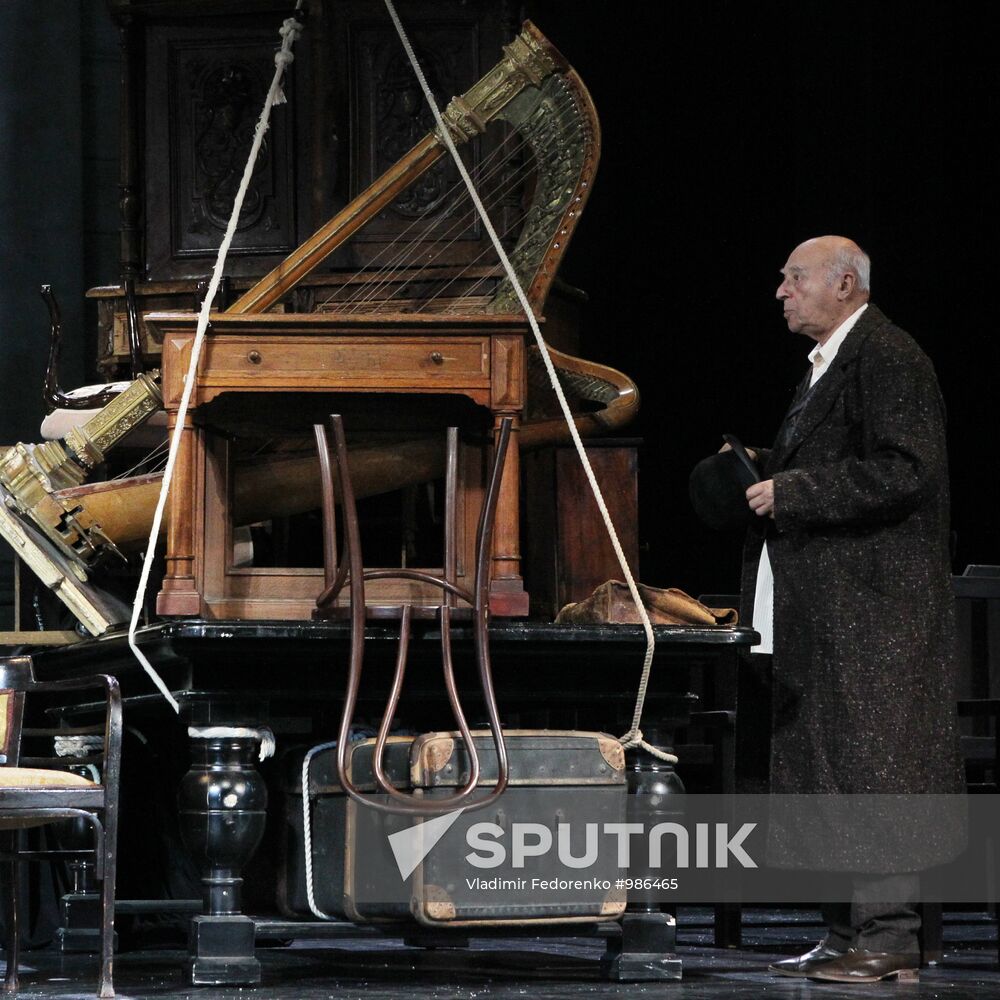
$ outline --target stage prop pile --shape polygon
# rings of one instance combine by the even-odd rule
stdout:
[[[463,268],[428,266],[420,252],[428,235],[418,229],[387,245],[356,283],[338,286],[308,319],[284,312],[280,303],[324,260],[447,153],[439,130],[434,130],[277,267],[213,319],[213,333],[253,339],[239,358],[209,349],[197,372],[205,387],[198,404],[245,389],[280,367],[270,389],[305,394],[338,391],[450,393],[490,404],[494,425],[507,414],[515,420],[514,449],[496,530],[509,558],[494,566],[494,576],[507,579],[512,613],[526,613],[528,603],[518,576],[517,453],[569,440],[571,432],[558,413],[537,347],[527,348],[515,290],[499,266],[474,263]],[[534,312],[541,317],[558,267],[588,197],[600,150],[599,124],[590,97],[577,75],[534,26],[526,24],[498,64],[442,114],[451,139],[461,145],[483,132],[491,122],[505,122],[509,135],[480,167],[478,180],[488,208],[494,208],[523,186],[531,194],[520,220],[500,235],[514,241],[509,257]],[[128,611],[93,583],[93,569],[103,561],[139,547],[147,538],[160,483],[158,473],[89,484],[88,476],[122,438],[160,408],[161,394],[156,371],[144,374],[89,421],[57,441],[11,448],[0,464],[4,504],[0,522],[5,537],[95,636],[124,624]],[[319,508],[320,490],[315,456],[277,449],[250,457],[234,452],[228,499],[234,527]],[[605,433],[627,425],[639,405],[633,381],[614,369],[552,350],[552,359],[581,435]],[[356,495],[363,497],[434,479],[443,473],[439,440],[424,433],[395,433],[400,442],[363,443],[351,453]],[[223,434],[280,421],[284,395],[271,407],[218,419]],[[348,349],[337,357],[339,380],[316,354],[284,360],[305,338],[306,327],[325,351],[339,339]],[[175,525],[188,519],[199,501],[180,480],[166,521]],[[163,363],[168,415],[177,409],[173,393],[183,380],[183,367],[165,350]],[[146,323],[165,332],[193,331],[194,315],[147,315]],[[209,612],[188,603],[181,611],[168,583],[159,603],[164,614]],[[385,337],[383,353],[360,350],[358,340]],[[193,552],[174,552],[168,540],[168,582],[173,559],[191,560]],[[193,431],[211,451],[210,430]],[[495,429],[479,420],[480,439]],[[468,225],[469,213],[463,208],[456,224]],[[174,343],[183,352],[186,340],[179,332]],[[200,552],[196,558],[224,558],[218,553]],[[303,617],[302,600],[289,616]]]

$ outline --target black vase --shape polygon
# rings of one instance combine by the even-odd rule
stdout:
[[[242,870],[253,855],[263,835],[266,821],[267,793],[264,780],[256,769],[255,758],[260,740],[253,736],[213,737],[191,739],[192,765],[181,781],[178,797],[182,839],[201,872],[205,895],[206,913],[212,916],[238,914],[241,910]]]

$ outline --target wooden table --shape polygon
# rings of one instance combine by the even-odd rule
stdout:
[[[529,331],[523,318],[507,315],[450,316],[417,314],[344,315],[322,314],[240,314],[214,313],[199,364],[167,508],[166,574],[156,603],[159,614],[217,619],[308,619],[322,585],[322,570],[298,567],[237,567],[232,557],[232,438],[206,418],[206,406],[228,394],[251,403],[259,415],[272,394],[404,394],[412,397],[461,396],[478,406],[495,430],[506,415],[514,419],[514,427],[497,508],[492,558],[491,610],[494,615],[519,616],[529,611],[520,569],[518,429],[525,400],[525,339]],[[163,339],[162,386],[170,430],[175,426],[197,322],[193,312],[148,313],[146,325]],[[460,583],[475,570],[470,556],[482,490],[481,461],[467,460],[459,510]],[[397,583],[391,591],[369,590],[370,603],[401,603],[426,601],[419,584]]]

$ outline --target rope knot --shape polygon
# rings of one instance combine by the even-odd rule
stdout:
[[[293,18],[287,18],[283,23],[279,30],[279,34],[288,45],[294,44],[300,36],[304,26]]]
[[[292,18],[288,18],[283,23],[278,33],[283,39],[281,48],[275,53],[274,60],[276,67],[283,71],[294,61],[294,55],[290,48],[299,38],[303,29],[303,25]],[[273,103],[280,104],[286,103],[285,97],[280,88]]]
[[[619,739],[624,749],[631,749],[642,745],[644,741],[643,733],[640,729],[633,728]]]

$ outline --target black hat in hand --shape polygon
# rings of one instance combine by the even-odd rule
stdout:
[[[753,513],[746,499],[745,492],[750,485],[760,481],[759,470],[736,436],[725,434],[723,439],[731,446],[730,450],[717,453],[700,461],[692,471],[689,482],[689,495],[695,511],[704,524],[715,530],[743,529],[753,521]]]

